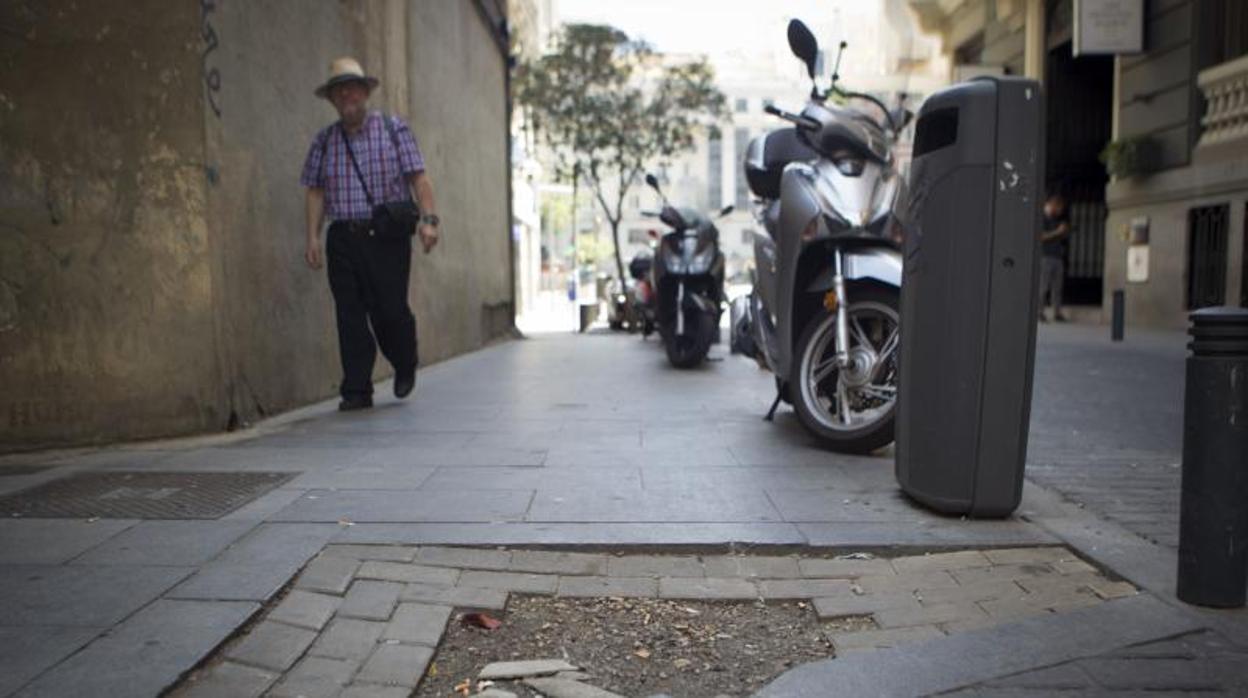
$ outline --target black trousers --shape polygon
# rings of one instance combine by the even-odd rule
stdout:
[[[343,378],[340,389],[343,398],[369,395],[373,392],[372,373],[378,345],[398,376],[415,369],[418,360],[415,318],[407,302],[409,285],[411,254],[411,238],[384,238],[370,230],[367,221],[336,221],[329,227],[326,248],[329,283],[335,303]]]

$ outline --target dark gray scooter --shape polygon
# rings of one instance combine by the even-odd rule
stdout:
[[[654,175],[648,174],[645,181],[661,196],[664,206],[656,216],[672,229],[659,240],[650,271],[654,317],[669,360],[674,367],[689,368],[699,365],[705,358],[711,345],[719,342],[719,323],[723,308],[725,261],[718,243],[718,230],[710,220],[693,209],[672,207],[666,200]],[[721,211],[721,217],[732,210],[731,206]]]
[[[843,452],[868,453],[893,441],[898,361],[897,355],[902,258],[890,216],[903,180],[894,169],[891,149],[896,136],[913,115],[903,109],[891,111],[872,96],[838,89],[834,73],[830,89],[821,92],[814,77],[818,43],[804,24],[795,19],[788,27],[789,47],[806,65],[814,86],[802,114],[792,114],[770,106],[765,110],[796,125],[754,140],[747,151],[745,169],[750,189],[759,200],[756,213],[766,233],[755,233],[755,288],[733,308],[732,350],[751,356],[775,374],[778,392],[769,420],[781,399],[792,403],[803,426],[826,447]],[[849,105],[863,99],[881,111],[878,118]]]

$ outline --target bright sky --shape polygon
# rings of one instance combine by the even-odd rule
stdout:
[[[561,22],[591,22],[612,24],[634,38],[643,38],[661,52],[718,54],[737,48],[753,45],[770,46],[775,43],[775,37],[760,37],[759,30],[783,25],[782,21],[795,17],[811,21],[830,18],[839,2],[826,0],[555,0],[554,16]],[[822,44],[826,37],[819,37]]]

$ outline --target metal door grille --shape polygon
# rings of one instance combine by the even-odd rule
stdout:
[[[1244,239],[1241,249],[1241,294],[1240,303],[1241,307],[1248,308],[1248,204],[1245,207],[1244,229],[1243,234]]]
[[[1229,218],[1229,204],[1190,209],[1189,214],[1188,276],[1188,299],[1187,308],[1191,310],[1225,304],[1225,296]]]

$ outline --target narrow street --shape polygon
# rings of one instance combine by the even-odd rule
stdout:
[[[1143,587],[1162,594],[1172,582],[1177,497],[1182,338],[1176,334],[1142,335],[1115,346],[1093,327],[1042,327],[1039,343],[1029,482],[1018,514],[1002,521],[971,521],[931,514],[901,496],[893,478],[891,452],[853,458],[813,448],[788,408],[771,425],[761,420],[773,396],[771,375],[716,346],[711,362],[692,372],[671,369],[656,344],[623,334],[545,335],[498,345],[422,370],[414,401],[396,402],[381,383],[375,410],[343,415],[327,402],[235,434],[66,454],[6,457],[0,491],[6,494],[88,472],[285,474],[281,485],[215,521],[189,515],[183,520],[33,518],[0,520],[0,612],[7,647],[0,693],[6,696],[36,678],[23,695],[56,695],[140,650],[118,639],[147,631],[180,638],[147,667],[136,685],[155,693],[216,646],[328,544],[558,546],[641,551],[679,546],[742,551],[862,550],[911,552],[1066,544]],[[1217,617],[1222,632],[1245,632],[1240,613]]]

